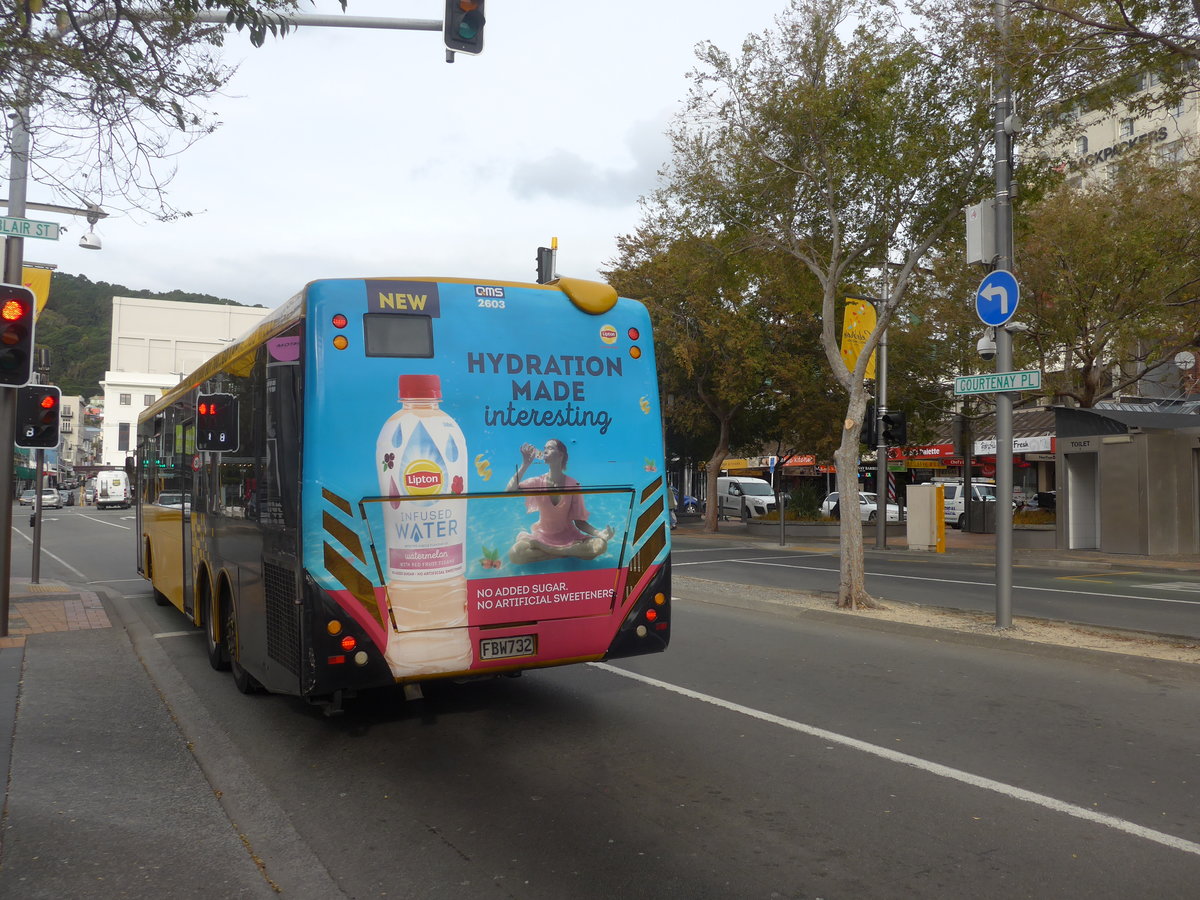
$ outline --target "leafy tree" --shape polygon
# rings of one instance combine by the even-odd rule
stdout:
[[[1200,61],[1200,5],[1193,0],[1010,0],[1014,12],[1039,13],[1060,20],[1065,27],[1094,49],[1103,51],[1118,59],[1144,62],[1155,56],[1167,55]]]
[[[255,47],[289,29],[283,16],[300,10],[304,0],[164,0],[136,5],[120,0],[16,0],[0,8],[0,102],[33,137],[37,148],[31,159],[30,179],[52,185],[72,201],[118,193],[137,206],[150,202],[158,205],[161,218],[177,214],[166,206],[162,192],[172,173],[163,171],[163,161],[217,126],[203,110],[203,102],[227,83],[234,70],[219,63],[219,51],[229,26],[246,31]],[[201,24],[198,14],[226,12],[226,25]],[[11,153],[13,125],[7,116],[3,119],[5,151]]]
[[[875,4],[841,0],[794,0],[773,31],[748,38],[736,60],[709,44],[699,51],[704,70],[696,74],[689,107],[673,133],[673,157],[664,198],[681,218],[728,231],[764,252],[784,254],[802,265],[819,284],[821,343],[830,373],[845,402],[836,460],[839,492],[856,493],[859,437],[868,396],[865,375],[867,359],[904,300],[915,269],[987,179],[983,159],[989,138],[984,73],[953,35],[911,34]],[[853,372],[841,360],[837,323],[842,298],[893,260],[878,321]],[[856,516],[842,518],[840,606],[873,605],[864,585],[862,527]]]
[[[781,374],[787,357],[779,348],[786,336],[780,326],[779,298],[754,269],[754,259],[729,241],[730,235],[713,232],[703,235],[681,232],[669,218],[647,223],[637,234],[619,238],[619,259],[607,277],[620,293],[646,300],[654,322],[661,386],[669,431],[708,433],[711,451],[705,464],[709,497],[716,497],[716,480],[722,464],[738,441],[737,419],[761,418],[763,411],[751,407],[767,381]],[[717,531],[717,505],[710,502],[706,512],[706,529]],[[756,435],[754,428],[742,427],[741,435]]]
[[[1036,353],[1034,364],[1047,372],[1045,391],[1074,399],[1080,406],[1090,407],[1169,363],[1179,350],[1200,345],[1200,166],[1152,166],[1141,160],[1126,160],[1112,183],[1071,189],[1066,184],[1027,210],[1020,221],[1018,274],[1029,301],[1021,316],[1032,328],[1016,345],[1017,352]]]

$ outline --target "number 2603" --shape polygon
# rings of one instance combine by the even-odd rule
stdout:
[[[480,308],[503,309],[505,308],[505,302],[503,299],[481,298],[477,298],[477,306]]]

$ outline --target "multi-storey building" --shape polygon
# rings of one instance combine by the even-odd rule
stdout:
[[[226,345],[254,327],[271,310],[267,308],[113,297],[110,365],[103,382],[105,411],[100,465],[121,467],[132,452],[138,414],[171,387]]]

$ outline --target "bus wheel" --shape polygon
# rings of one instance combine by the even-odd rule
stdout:
[[[153,573],[152,556],[148,541],[145,552],[145,564],[146,578],[151,581],[152,593],[155,604],[159,606],[166,606],[170,605],[169,599],[153,585]]]
[[[216,626],[220,618],[219,612],[215,615],[207,583],[204,583],[202,594],[204,598],[202,607],[203,625],[206,636],[207,649],[210,666],[216,671],[224,671],[230,669],[230,661],[223,641],[219,641],[216,636]]]
[[[242,694],[252,694],[261,690],[261,685],[254,677],[247,672],[238,659],[239,650],[238,645],[237,618],[234,604],[227,591],[222,591],[221,608],[224,615],[224,623],[223,642],[233,676],[235,685]]]

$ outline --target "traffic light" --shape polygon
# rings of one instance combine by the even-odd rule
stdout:
[[[868,402],[860,435],[860,440],[867,448],[875,448],[877,445],[876,430],[876,421],[875,408],[873,402]]]
[[[537,284],[545,284],[555,280],[554,267],[554,249],[545,247],[538,247],[536,260],[537,264]]]
[[[962,413],[956,413],[952,422],[952,440],[955,454],[961,456],[968,456],[973,446],[972,420]]]
[[[20,285],[0,284],[0,386],[20,386],[28,383],[32,374],[34,357],[34,325],[36,309],[36,301],[33,292]]]
[[[445,47],[450,50],[472,54],[478,54],[483,50],[485,16],[484,15],[484,0],[446,0],[443,26]]]
[[[892,446],[905,444],[907,440],[906,417],[904,412],[896,411],[884,413],[883,418],[884,442],[888,445]]]
[[[18,447],[43,449],[58,447],[60,437],[61,391],[57,386],[35,385],[20,386],[17,393],[15,442]]]
[[[238,447],[239,414],[236,399],[231,393],[214,393],[212,394],[199,394],[197,400],[197,417],[196,446],[197,450],[218,451],[236,451]]]

